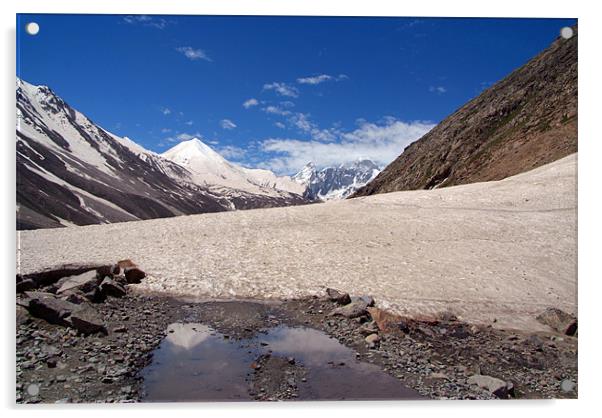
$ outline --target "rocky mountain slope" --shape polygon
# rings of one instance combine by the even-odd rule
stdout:
[[[303,196],[312,201],[322,201],[345,198],[370,181],[380,172],[379,167],[373,162],[369,160],[359,160],[354,162],[344,163],[337,167],[328,167],[318,170],[313,163],[309,163],[291,178],[296,182],[305,188]]]
[[[242,190],[226,187],[214,188],[199,183],[195,174],[183,166],[145,149],[129,139],[116,136],[98,126],[81,113],[71,107],[46,86],[36,86],[18,79],[16,90],[17,114],[16,146],[17,156],[17,229],[29,229],[116,222],[238,209],[296,204],[306,202],[301,196],[283,191],[279,192],[263,187]]]
[[[399,157],[388,166],[371,182],[356,192],[353,196],[360,196],[404,190],[425,189],[500,179],[549,163],[577,151],[577,27],[574,27],[574,36],[568,40],[559,38],[549,47],[524,65],[462,107],[417,141],[408,146]]]

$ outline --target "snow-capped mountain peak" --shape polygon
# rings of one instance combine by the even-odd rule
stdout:
[[[292,177],[293,180],[300,184],[307,186],[311,182],[312,176],[314,176],[316,172],[316,168],[313,162],[308,162],[299,172]]]
[[[328,167],[318,170],[315,165],[311,162],[307,164],[296,174],[292,178],[297,182],[305,186],[304,196],[311,200],[328,200],[345,198],[370,181],[380,172],[377,164],[370,160],[365,159],[342,163],[336,167]]]
[[[221,155],[199,139],[195,137],[189,140],[181,142],[172,148],[162,154],[162,156],[171,160],[185,165],[194,160],[199,160],[221,164],[228,163]]]
[[[208,145],[196,138],[181,142],[161,155],[162,156],[185,167],[192,172],[196,183],[212,186],[222,186],[245,191],[271,195],[279,195],[283,193],[293,193],[301,195],[304,189],[288,177],[279,177],[269,170],[253,169],[246,168],[228,161]]]
[[[189,164],[180,164],[146,149],[129,138],[118,136],[99,126],[72,107],[47,86],[37,86],[18,79],[16,85],[17,126],[16,131],[17,171],[17,227],[23,229],[106,223],[248,208],[267,207],[304,203],[304,199],[299,195],[261,187],[254,184],[240,173],[238,177],[231,173],[241,172],[215,151],[198,139],[179,144],[172,151],[171,158],[195,162],[195,167],[216,168],[212,176],[204,176],[187,168]],[[224,186],[224,179],[228,179],[233,186]],[[249,186],[245,188],[236,187],[242,183]]]

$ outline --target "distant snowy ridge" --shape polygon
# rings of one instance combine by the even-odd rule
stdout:
[[[342,164],[336,167],[328,167],[318,170],[312,161],[291,178],[305,187],[305,191],[303,195],[310,200],[317,201],[322,201],[340,199],[344,199],[376,177],[380,171],[379,167],[373,161],[365,159]]]
[[[301,195],[304,190],[302,186],[287,177],[277,177],[272,171],[245,168],[228,161],[217,152],[197,138],[182,142],[160,155],[163,157],[184,167],[192,173],[192,177],[196,184],[208,187],[221,186],[253,193],[274,196],[281,196],[285,193],[295,193]]]
[[[117,222],[238,209],[280,206],[303,203],[307,201],[299,195],[278,188],[287,182],[276,178],[272,188],[252,183],[258,179],[249,174],[248,186],[235,177],[230,185],[222,183],[212,184],[210,179],[201,180],[198,172],[144,148],[127,137],[119,137],[98,126],[84,115],[71,107],[47,86],[36,86],[19,79],[16,84],[17,126],[16,132],[17,168],[17,229],[29,229]],[[232,165],[219,156],[225,166]]]

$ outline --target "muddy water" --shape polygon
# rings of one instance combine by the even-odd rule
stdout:
[[[144,385],[144,401],[150,402],[173,401],[236,401],[253,399],[249,394],[253,371],[250,366],[259,355],[271,352],[271,356],[294,357],[297,364],[304,367],[307,372],[305,382],[297,381],[298,399],[313,400],[376,399],[420,399],[418,393],[404,386],[401,382],[380,370],[377,366],[357,361],[354,352],[326,334],[315,329],[278,326],[254,338],[245,340],[232,340],[204,325],[192,323],[169,325],[167,336],[155,353],[151,364],[143,371]]]

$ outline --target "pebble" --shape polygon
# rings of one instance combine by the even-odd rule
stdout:
[[[27,388],[27,392],[29,395],[34,397],[38,395],[40,391],[40,388],[38,384],[30,384]]]
[[[576,385],[572,380],[566,379],[561,382],[560,387],[563,392],[571,392],[575,389]]]

